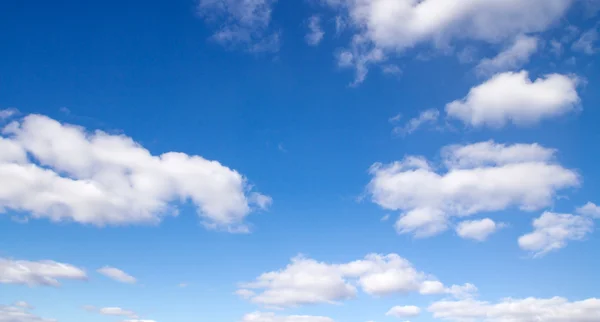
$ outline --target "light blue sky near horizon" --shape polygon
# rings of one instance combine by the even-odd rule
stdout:
[[[386,75],[372,65],[364,82],[352,87],[353,71],[336,66],[335,53],[349,42],[347,36],[334,37],[332,19],[324,21],[325,38],[316,48],[305,44],[306,20],[318,7],[305,2],[279,2],[274,6],[272,27],[281,29],[280,49],[275,53],[252,53],[224,48],[209,38],[215,30],[197,15],[194,1],[108,1],[92,3],[67,0],[56,3],[7,1],[0,3],[0,109],[17,108],[20,116],[38,113],[69,124],[128,136],[156,155],[173,150],[214,160],[243,174],[256,189],[274,199],[270,209],[250,214],[251,234],[231,234],[204,228],[190,203],[181,206],[179,216],[165,218],[160,224],[98,227],[76,223],[53,223],[41,218],[24,223],[15,222],[9,213],[0,215],[0,257],[35,261],[49,259],[86,269],[89,281],[61,280],[61,287],[0,284],[0,306],[24,300],[35,306],[35,314],[62,322],[79,321],[100,322],[120,319],[84,311],[82,306],[120,307],[135,311],[142,318],[161,322],[240,321],[244,314],[258,310],[287,315],[300,314],[328,316],[339,322],[394,321],[384,314],[394,305],[417,305],[425,311],[412,322],[435,321],[425,308],[441,296],[395,294],[379,298],[359,292],[358,297],[338,304],[317,304],[273,312],[235,296],[238,283],[251,282],[262,273],[282,269],[298,254],[329,263],[344,263],[364,258],[368,253],[396,253],[412,262],[418,270],[433,274],[446,285],[471,283],[477,286],[480,300],[495,302],[507,297],[517,298],[561,296],[573,301],[599,297],[600,237],[596,231],[540,258],[533,258],[517,244],[518,237],[532,231],[531,222],[545,210],[568,214],[588,202],[600,203],[599,132],[600,102],[598,56],[570,52],[577,62],[572,65],[542,49],[523,67],[533,77],[550,73],[576,74],[586,81],[579,87],[581,110],[525,127],[508,125],[501,129],[473,128],[451,119],[452,129],[436,130],[427,125],[406,136],[393,135],[389,119],[400,113],[402,123],[431,107],[442,110],[447,103],[465,97],[470,88],[484,82],[472,71],[477,62],[461,64],[454,53],[440,54],[435,49],[417,48],[391,58],[402,70],[401,75]],[[396,233],[392,224],[400,213],[385,210],[363,197],[371,177],[368,170],[376,162],[389,163],[409,155],[421,155],[437,163],[442,147],[490,140],[502,143],[537,143],[557,150],[557,163],[582,175],[582,186],[560,191],[550,207],[528,213],[515,208],[475,215],[473,219],[490,217],[509,224],[482,243],[459,238],[452,229],[434,237],[422,239]],[[560,36],[565,26],[574,25],[582,31],[597,27],[597,18],[585,18],[575,9],[542,35],[545,40]],[[120,284],[95,272],[108,264],[137,277],[138,284]],[[418,52],[433,52],[433,57],[425,60],[416,58]],[[482,47],[478,50],[493,53],[493,48]],[[392,216],[389,221],[380,221],[385,214]]]

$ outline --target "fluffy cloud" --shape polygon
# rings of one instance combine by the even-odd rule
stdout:
[[[357,74],[365,74],[366,65],[361,63],[360,57],[368,56],[374,50],[380,50],[386,53],[398,53],[421,44],[432,44],[437,47],[446,47],[454,40],[466,40],[496,43],[511,40],[520,35],[544,31],[561,18],[573,1],[569,0],[532,0],[528,1],[510,0],[461,0],[449,2],[445,0],[322,0],[335,9],[343,21],[347,21],[354,33],[350,47],[355,51]]]
[[[267,312],[254,312],[245,315],[242,319],[242,322],[334,322],[334,320],[330,318],[321,316],[295,315],[286,316],[280,315],[276,315],[275,313]]]
[[[0,284],[19,284],[33,286],[60,286],[59,280],[86,280],[87,278],[85,271],[72,265],[48,260],[40,261],[15,260],[0,258]]]
[[[503,226],[501,224],[497,224],[492,220],[488,218],[479,220],[467,221],[460,222],[457,226],[456,229],[457,234],[462,238],[471,239],[478,241],[485,241],[489,236]]]
[[[293,258],[290,264],[282,270],[269,272],[260,275],[254,282],[242,284],[237,294],[255,303],[271,307],[292,307],[301,305],[323,303],[332,303],[356,297],[358,287],[368,294],[380,296],[396,293],[421,292],[423,294],[438,294],[449,293],[442,283],[437,281],[432,277],[415,269],[410,262],[396,254],[383,255],[375,254],[370,254],[363,259],[341,264],[329,264],[300,256]]]
[[[587,202],[584,206],[577,208],[576,212],[579,214],[591,217],[600,219],[600,207],[595,204],[591,202]]]
[[[484,212],[499,211],[513,206],[525,211],[533,211],[551,204],[557,191],[579,185],[579,177],[574,171],[566,169],[553,161],[554,150],[543,148],[536,144],[520,144],[507,146],[489,141],[468,145],[453,145],[442,150],[442,163],[447,167],[447,171],[436,171],[428,161],[422,157],[408,156],[403,160],[387,164],[375,163],[370,170],[372,178],[366,189],[373,202],[388,210],[399,210],[402,214],[396,223],[396,228],[399,233],[411,233],[418,237],[428,237],[439,233],[447,229],[450,217],[464,217]]]
[[[112,279],[122,283],[133,284],[137,282],[136,278],[128,274],[123,271],[113,267],[112,267],[107,266],[97,270],[99,273]]]
[[[0,212],[11,210],[29,212],[33,218],[47,218],[53,221],[70,221],[101,226],[141,223],[158,223],[163,217],[177,214],[176,203],[189,200],[196,206],[199,215],[207,227],[237,231],[248,231],[243,219],[254,209],[268,206],[271,198],[257,193],[249,192],[250,186],[241,174],[214,161],[182,153],[170,152],[156,156],[125,135],[113,135],[98,131],[90,133],[79,127],[63,124],[42,115],[29,115],[4,127],[0,141]]]
[[[272,9],[277,0],[199,0],[198,9],[199,14],[209,23],[216,24],[220,26],[219,30],[213,35],[213,39],[226,46],[236,48],[241,46],[244,49],[251,52],[274,52],[279,50],[279,33],[270,31],[269,29],[271,22]]]
[[[420,113],[418,117],[411,119],[403,126],[398,126],[394,127],[393,132],[397,134],[405,135],[410,134],[417,130],[420,127],[425,124],[432,124],[436,123],[439,117],[439,111],[436,109],[430,109],[424,111]]]
[[[481,61],[476,68],[478,73],[482,75],[488,75],[503,71],[512,70],[520,67],[529,61],[530,56],[534,54],[537,50],[539,41],[537,37],[523,36],[522,35],[517,37],[511,45],[496,56],[492,58],[488,58]]]
[[[56,322],[56,320],[50,319],[45,319],[35,315],[29,311],[30,307],[29,305],[25,306],[16,304],[10,306],[0,305],[0,322]],[[25,302],[21,302],[21,304]]]
[[[19,112],[15,109],[11,108],[10,109],[6,109],[0,110],[0,121],[6,119],[7,119],[17,114]]]
[[[568,241],[573,240],[581,240],[585,238],[587,234],[593,230],[594,222],[590,219],[585,217],[568,214],[561,214],[549,212],[544,212],[541,216],[533,221],[534,231],[522,236],[518,239],[519,246],[523,249],[531,252],[537,257],[544,255],[549,252],[560,249],[566,246]]]
[[[487,322],[531,322],[535,321],[562,322],[597,322],[600,315],[600,300],[593,298],[576,302],[569,302],[566,298],[555,297],[548,299],[529,298],[523,299],[505,299],[497,303],[491,303],[470,299],[458,301],[439,301],[432,304],[428,309],[435,318],[449,321],[464,322],[486,321]]]
[[[309,32],[305,37],[306,40],[309,45],[314,46],[318,45],[321,41],[323,38],[325,33],[324,32],[321,27],[321,21],[319,16],[311,16],[308,23]]]
[[[516,72],[509,72],[498,74],[480,85],[473,87],[463,99],[454,101],[446,105],[446,111],[449,117],[458,119],[465,123],[476,127],[487,126],[498,128],[502,127],[508,123],[512,123],[521,126],[536,123],[543,119],[558,116],[572,111],[578,106],[580,99],[577,90],[578,78],[557,74],[553,74],[531,81],[526,71]]]
[[[419,307],[413,306],[393,306],[386,314],[387,316],[391,316],[401,318],[410,317],[414,317],[419,315],[421,311]]]

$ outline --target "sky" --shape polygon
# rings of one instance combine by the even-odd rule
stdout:
[[[401,321],[424,322],[600,322],[599,234],[594,227],[600,223],[600,154],[597,150],[600,97],[600,0],[266,0],[82,1],[0,1],[0,322],[384,322]]]

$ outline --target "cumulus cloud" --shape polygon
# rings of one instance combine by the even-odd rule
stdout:
[[[487,126],[499,129],[509,123],[521,126],[537,123],[543,119],[559,116],[575,110],[579,103],[580,99],[577,91],[578,79],[574,77],[558,74],[550,74],[532,81],[526,71],[519,72],[507,72],[496,75],[483,83],[472,88],[464,99],[454,101],[446,105],[446,111],[449,117],[455,118],[469,125],[476,127]]]
[[[48,260],[38,261],[16,260],[0,258],[0,284],[18,284],[32,286],[60,286],[59,280],[87,280],[86,272],[82,269],[69,264],[62,263]]]
[[[391,316],[399,318],[414,317],[419,315],[421,311],[419,307],[415,306],[393,306],[386,314],[387,316]]]
[[[394,127],[393,132],[396,134],[404,135],[411,134],[423,125],[428,124],[435,124],[439,117],[439,111],[436,109],[430,109],[421,112],[418,117],[411,119],[403,126],[398,126]]]
[[[458,224],[456,228],[456,231],[459,236],[466,239],[472,239],[478,241],[485,241],[489,236],[503,226],[488,218],[485,219],[469,221],[463,221]]]
[[[80,127],[64,124],[41,115],[29,115],[22,119],[11,123],[4,127],[0,139],[0,213],[12,210],[29,213],[32,218],[46,218],[52,221],[69,221],[100,226],[148,223],[158,223],[166,216],[177,215],[177,203],[191,201],[205,225],[210,228],[241,232],[249,231],[243,220],[251,211],[268,206],[271,198],[249,190],[250,186],[244,176],[216,161],[211,161],[198,156],[174,152],[155,155],[125,135],[112,135],[101,131],[89,132]]]
[[[450,321],[463,322],[485,321],[488,322],[504,322],[508,321],[515,322],[549,321],[556,322],[593,322],[597,321],[600,314],[600,300],[595,298],[585,300],[576,302],[569,302],[566,298],[555,297],[554,298],[544,299],[535,298],[515,299],[508,298],[496,303],[492,303],[470,299],[455,301],[438,301],[429,306],[428,310],[432,313],[434,318]]]
[[[401,161],[396,161],[389,164],[376,163],[370,169],[372,178],[366,189],[373,202],[387,210],[397,210],[402,213],[395,225],[399,233],[410,233],[418,237],[426,237],[438,234],[446,230],[452,217],[463,217],[485,212],[499,211],[512,207],[517,207],[524,211],[533,211],[550,205],[557,191],[579,185],[579,177],[576,172],[564,168],[552,160],[554,150],[541,147],[536,144],[505,145],[490,141],[467,145],[455,145],[442,149],[442,162],[448,170],[444,171],[436,170],[424,157],[408,156]],[[515,154],[519,150],[524,154]]]
[[[315,46],[319,44],[323,38],[325,34],[321,27],[321,21],[319,16],[314,15],[309,18],[308,27],[309,31],[305,38],[308,44],[312,46]]]
[[[505,49],[496,56],[492,58],[483,59],[476,67],[477,72],[481,75],[490,75],[495,73],[509,70],[513,70],[520,67],[529,61],[530,57],[538,50],[539,41],[537,37],[527,36],[520,35],[516,37],[511,46]]]
[[[541,216],[533,221],[534,231],[522,236],[518,239],[519,246],[523,249],[532,252],[535,257],[542,256],[549,252],[563,248],[567,245],[568,241],[584,239],[593,229],[594,224],[592,220],[586,217],[569,214],[561,214],[549,212],[544,212]]]
[[[590,201],[583,206],[576,209],[576,213],[594,218],[600,219],[600,207]]]
[[[270,30],[271,24],[272,11],[277,0],[200,0],[198,3],[198,13],[204,18],[207,23],[220,26],[212,37],[216,41],[227,47],[240,48],[252,52],[275,52],[279,50],[279,32]]]
[[[123,283],[131,284],[135,284],[137,282],[136,278],[130,275],[119,269],[112,267],[106,266],[97,270],[99,273],[116,281]]]
[[[30,312],[31,306],[27,305],[28,306],[18,305],[26,302],[20,302],[13,305],[0,305],[0,322],[57,322],[57,320],[52,319],[48,319],[42,318]]]
[[[301,256],[293,258],[290,264],[283,269],[262,274],[254,282],[241,284],[237,293],[244,298],[261,305],[278,308],[323,303],[334,303],[355,297],[359,288],[366,293],[375,296],[382,296],[397,293],[419,292],[423,294],[442,294],[451,292],[444,285],[433,277],[417,270],[409,261],[396,254],[383,255],[377,254],[369,254],[363,259],[341,264],[332,264],[318,261]]]
[[[287,316],[281,315],[277,315],[271,312],[254,312],[245,315],[242,319],[242,322],[334,322],[334,320],[328,317],[319,316],[299,315],[291,315]]]
[[[449,2],[445,0],[376,0],[372,1],[360,0],[322,0],[336,11],[354,32],[350,48],[359,48],[355,53],[357,73],[366,75],[365,69],[367,65],[358,63],[362,61],[359,57],[367,56],[374,50],[380,50],[387,54],[403,52],[418,45],[431,44],[436,47],[447,47],[455,40],[462,41],[467,40],[476,42],[497,43],[512,40],[520,35],[536,33],[546,30],[563,16],[572,3],[572,0],[532,0],[528,1],[482,0],[473,1],[463,0]]]

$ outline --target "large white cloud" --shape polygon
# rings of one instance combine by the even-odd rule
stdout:
[[[19,284],[33,286],[60,286],[59,280],[87,280],[86,272],[82,269],[72,265],[48,260],[38,261],[16,260],[0,258],[0,284]]]
[[[27,304],[28,305],[21,305],[27,303],[23,302],[20,302],[13,305],[0,305],[0,322],[56,322],[56,320],[42,318],[30,312],[31,307]]]
[[[242,319],[241,322],[334,322],[334,320],[328,317],[319,316],[299,315],[277,315],[271,312],[255,312],[246,314]]]
[[[361,58],[367,56],[374,50],[381,50],[385,53],[397,53],[421,44],[432,44],[439,47],[446,46],[456,40],[470,40],[491,43],[509,42],[519,35],[540,32],[546,30],[563,16],[574,0],[458,0],[454,1],[436,0],[322,0],[333,8],[352,28],[354,35],[351,46],[357,71],[357,81],[364,79],[366,64],[372,62]]]
[[[446,105],[446,111],[449,117],[458,119],[466,124],[477,127],[486,126],[497,128],[503,127],[508,123],[524,126],[536,123],[543,119],[554,117],[573,111],[577,108],[580,100],[577,90],[578,79],[574,77],[560,74],[550,74],[532,81],[526,71],[507,72],[496,75],[483,83],[472,88],[464,99],[454,101]]]
[[[242,284],[237,294],[255,303],[270,307],[292,307],[301,305],[323,303],[334,303],[355,297],[359,288],[369,295],[381,296],[397,293],[419,292],[423,294],[453,294],[452,288],[447,288],[433,277],[417,270],[410,262],[396,254],[383,255],[375,254],[370,254],[363,259],[341,264],[332,264],[318,261],[300,256],[293,258],[290,264],[282,270],[268,272],[261,275],[253,282]],[[472,287],[453,286],[465,290]]]
[[[533,221],[534,232],[523,235],[517,240],[522,249],[530,251],[537,257],[541,256],[551,251],[557,250],[565,247],[570,240],[582,240],[593,230],[594,224],[591,218],[569,214],[561,214],[549,212],[544,212],[541,216]]]
[[[198,156],[175,152],[153,155],[146,149],[125,135],[113,135],[100,131],[91,133],[80,127],[60,123],[47,117],[39,115],[30,115],[3,128],[0,143],[0,212],[11,210],[28,212],[34,218],[47,218],[53,221],[68,220],[97,226],[142,223],[157,223],[165,216],[177,214],[177,203],[188,200],[193,203],[206,226],[233,231],[248,231],[243,219],[254,209],[263,208],[269,205],[270,197],[250,192],[250,186],[244,176],[216,161],[211,161]]]
[[[411,233],[418,237],[432,236],[446,230],[452,217],[463,217],[485,212],[500,211],[514,206],[526,211],[533,211],[551,204],[557,191],[578,185],[580,180],[577,173],[561,166],[553,160],[554,150],[544,148],[536,144],[503,145],[490,141],[467,145],[455,145],[442,149],[442,163],[447,167],[446,171],[436,169],[423,157],[408,156],[403,160],[387,164],[375,163],[370,170],[372,179],[366,188],[373,202],[388,210],[399,210],[402,214],[396,224],[396,228],[399,233]]]
[[[272,11],[276,0],[198,0],[198,12],[205,20],[209,24],[219,25],[218,29],[214,34],[212,38],[216,41],[226,46],[236,48],[241,46],[245,50],[252,52],[274,52],[279,50],[279,33],[270,30]]]
[[[553,322],[597,322],[600,318],[600,300],[595,298],[570,303],[567,299],[559,297],[545,299],[534,298],[518,299],[512,299],[508,298],[496,303],[492,303],[470,299],[458,301],[438,301],[429,306],[428,310],[433,314],[434,318],[450,321],[463,322],[474,322],[478,321],[495,322],[532,322],[536,321]]]

